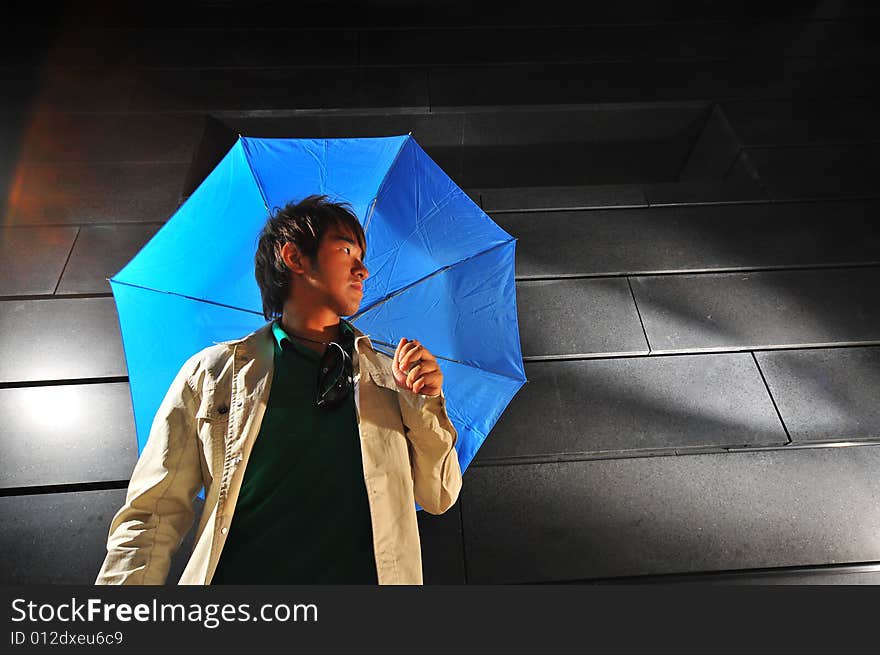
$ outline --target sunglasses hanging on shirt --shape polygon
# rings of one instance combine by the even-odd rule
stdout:
[[[316,379],[315,390],[315,401],[316,407],[329,410],[337,408],[347,399],[353,388],[353,363],[349,351],[353,349],[354,336],[347,330],[343,330],[340,342],[332,341],[327,343],[319,362]],[[282,343],[285,351],[293,347]],[[315,341],[306,337],[299,337],[311,341]]]
[[[321,358],[317,374],[315,402],[317,407],[330,410],[340,406],[348,397],[352,390],[353,384],[353,364],[347,348],[352,344],[351,334],[345,333],[342,345],[332,340],[327,346]]]

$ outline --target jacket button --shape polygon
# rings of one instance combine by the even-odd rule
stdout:
[[[223,405],[218,408],[218,412],[221,414],[226,414],[229,410],[228,406],[224,405]]]
[[[227,534],[228,530],[228,528],[226,527],[222,527],[220,531],[223,535]]]
[[[242,461],[242,457],[240,455],[236,457],[234,461],[235,461],[236,464],[240,463]]]

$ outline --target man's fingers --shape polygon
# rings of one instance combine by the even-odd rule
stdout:
[[[398,368],[399,363],[399,359],[403,349],[406,343],[406,339],[402,337],[399,341],[394,354],[393,361],[393,366]]]
[[[424,362],[425,361],[416,365],[410,369],[407,373],[406,379],[409,387],[412,386],[419,377],[428,376],[438,371],[440,366],[432,365],[432,362]]]
[[[408,371],[406,375],[406,383],[408,387],[412,388],[413,385],[418,376],[421,375],[422,364],[417,364]]]
[[[407,349],[407,348],[413,343],[402,336],[398,343],[395,353],[395,360],[399,361],[402,356]]]
[[[438,390],[441,385],[441,380],[438,379],[440,374],[436,372],[430,375],[426,374],[419,377],[415,380],[411,388],[414,393],[423,393],[426,387],[437,388]]]
[[[401,371],[406,371],[410,363],[416,358],[415,355],[420,351],[421,346],[417,340],[411,340],[402,349],[398,362],[398,366]]]
[[[416,340],[411,340],[403,350],[398,362],[398,366],[399,370],[406,372],[409,365],[417,360],[426,361],[435,361],[434,356],[423,346]]]

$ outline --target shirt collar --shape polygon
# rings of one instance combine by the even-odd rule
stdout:
[[[283,351],[285,339],[286,340],[294,343],[282,326],[279,318],[272,321],[272,330],[277,347]],[[355,334],[353,326],[346,320],[340,317],[340,322],[342,329],[344,335],[349,335],[353,342]]]

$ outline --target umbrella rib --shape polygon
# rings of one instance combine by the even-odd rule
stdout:
[[[239,133],[239,138],[242,142],[242,149],[244,154],[244,158],[253,179],[263,202],[267,213],[269,213],[269,208],[265,193],[260,179],[250,160],[250,155],[244,138]]]
[[[365,235],[366,235],[378,198],[384,187],[388,178],[405,146],[411,138],[411,132],[407,135],[407,138],[402,140],[401,144],[391,164],[386,170],[380,183],[377,188],[372,205],[367,216],[363,227]]]
[[[166,291],[127,282],[111,279],[114,283],[157,293],[161,293],[191,300],[247,313],[262,316],[262,312],[243,308],[214,301],[200,298],[173,291]]]

